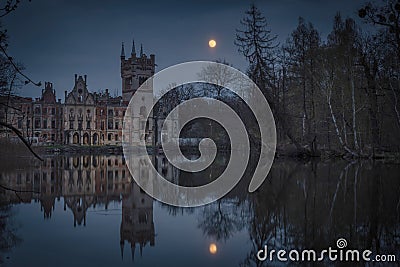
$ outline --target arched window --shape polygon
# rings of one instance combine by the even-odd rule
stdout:
[[[146,112],[146,107],[145,106],[141,106],[140,109],[140,114],[141,116],[145,116]]]
[[[139,214],[139,223],[142,224],[146,224],[148,220],[146,212],[142,211],[140,211]]]

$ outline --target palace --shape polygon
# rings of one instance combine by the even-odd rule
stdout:
[[[153,139],[153,120],[148,121],[142,116],[145,106],[153,101],[153,88],[150,82],[145,81],[155,73],[155,54],[148,56],[144,54],[142,45],[138,56],[136,53],[135,44],[133,40],[131,55],[126,58],[123,43],[120,57],[121,63],[120,70],[122,85],[121,96],[111,96],[107,88],[104,92],[91,92],[88,87],[88,77],[75,74],[74,85],[71,91],[65,91],[65,102],[61,104],[61,99],[56,100],[56,92],[51,82],[46,82],[40,98],[35,99],[17,96],[1,97],[0,103],[4,104],[0,109],[0,120],[12,125],[21,132],[23,136],[34,144],[46,145],[53,144],[84,145],[122,145],[122,127],[126,109],[132,96],[142,84],[141,97],[143,102],[133,107],[133,115],[137,120],[137,126],[146,123],[145,131],[141,131],[136,126],[129,135],[129,141],[137,142],[144,139],[151,146]],[[10,129],[2,128],[0,132],[0,137],[6,137],[15,140],[19,139]]]

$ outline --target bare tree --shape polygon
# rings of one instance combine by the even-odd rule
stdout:
[[[18,86],[17,81],[23,81],[24,85],[31,83],[37,86],[41,86],[41,82],[35,82],[23,73],[23,67],[10,56],[7,50],[8,44],[8,40],[7,29],[0,27],[0,98],[1,96],[0,106],[3,110],[3,115],[0,119],[0,126],[1,126],[15,133],[27,148],[32,152],[34,156],[41,160],[41,159],[32,149],[28,141],[24,138],[22,133],[19,130],[15,128],[9,120],[9,116],[10,110],[17,111],[19,110],[11,100],[15,93],[15,90]],[[8,0],[0,4],[0,18],[7,16],[17,9],[21,2],[21,0]]]

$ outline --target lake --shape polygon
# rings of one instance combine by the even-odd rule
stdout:
[[[268,176],[259,190],[250,194],[247,189],[251,176],[251,170],[246,171],[245,176],[235,188],[223,198],[211,204],[195,208],[180,208],[166,205],[154,200],[135,184],[122,156],[110,155],[84,155],[80,156],[58,156],[46,157],[44,162],[22,159],[18,167],[9,167],[4,161],[0,167],[0,213],[0,264],[4,266],[230,266],[266,266],[272,263],[257,259],[257,252],[267,246],[269,250],[297,250],[310,249],[321,251],[330,247],[337,248],[337,239],[345,239],[347,249],[371,250],[373,255],[393,255],[400,259],[400,165],[380,162],[364,161],[300,161],[289,159],[276,159]],[[222,172],[229,157],[221,154],[211,167],[198,174],[181,172],[167,163],[163,155],[152,156],[152,162],[159,172],[170,181],[185,185],[204,184],[214,179]],[[134,175],[145,176],[148,162],[139,158]],[[281,262],[275,256],[273,266],[304,265],[304,262]],[[324,259],[320,266],[344,264],[342,262],[330,262]]]

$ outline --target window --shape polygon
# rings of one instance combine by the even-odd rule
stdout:
[[[115,129],[119,129],[119,122],[117,120],[115,123]]]
[[[112,134],[110,134],[112,133],[108,134],[108,141],[111,141],[112,139]]]
[[[40,111],[40,107],[35,107],[35,114],[40,114],[41,112]]]
[[[82,121],[80,121],[82,120],[78,121],[78,130],[82,130],[83,129],[82,125]]]
[[[47,121],[45,118],[43,121],[43,128],[46,129],[47,129]]]
[[[144,211],[140,211],[139,214],[139,223],[142,224],[146,224],[147,222],[147,215]],[[142,203],[144,202],[142,198]]]
[[[110,119],[108,121],[108,129],[113,129],[113,121],[114,120]]]
[[[43,114],[47,114],[47,108],[43,108]]]
[[[40,124],[41,124],[40,118],[36,118],[35,121],[35,128],[38,129],[40,128]]]
[[[55,120],[52,120],[51,127],[53,129],[57,128],[56,127],[56,123]]]
[[[74,121],[70,121],[70,127],[68,128],[73,129],[74,129]]]
[[[55,134],[52,134],[51,136],[51,140],[54,141],[55,141]]]
[[[27,121],[27,128],[29,128],[31,123],[29,119]]]
[[[145,82],[147,78],[145,77],[139,77],[139,86],[143,84]]]
[[[131,78],[125,78],[125,88],[130,89],[132,82]]]
[[[104,129],[105,122],[103,121],[101,121],[101,130],[105,130]]]
[[[16,126],[20,129],[22,129],[23,119],[22,118],[18,118],[18,126]]]
[[[87,129],[90,129],[90,121],[87,121]]]
[[[140,109],[140,114],[141,116],[145,116],[146,114],[146,107],[145,106],[141,106]]]
[[[118,141],[118,136],[119,135],[115,134],[115,141]]]
[[[111,109],[109,110],[108,111],[108,116],[113,116],[113,110]]]
[[[55,115],[56,111],[56,109],[54,108],[52,108],[52,115]]]

